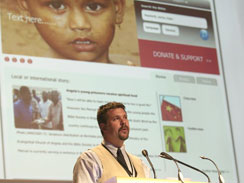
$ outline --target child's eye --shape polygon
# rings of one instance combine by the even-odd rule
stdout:
[[[97,3],[88,3],[90,4],[86,5],[86,10],[91,11],[98,11],[102,9],[103,7],[101,4]]]
[[[49,5],[50,8],[57,10],[64,10],[65,8],[65,6],[62,1],[56,0],[52,1],[51,1]]]
[[[113,120],[114,121],[119,119],[119,117],[114,117]]]

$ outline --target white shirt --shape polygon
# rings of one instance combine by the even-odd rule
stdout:
[[[73,174],[73,183],[96,183],[101,176],[103,172],[103,170],[101,162],[96,153],[91,150],[87,150],[80,155],[74,167]],[[116,147],[111,144],[103,142],[103,143],[116,158],[117,156],[117,147]],[[129,159],[125,150],[124,144],[121,148],[122,153],[129,169],[131,171],[132,168]],[[146,177],[149,178],[150,176],[150,170],[144,162],[142,160],[143,169]]]
[[[50,120],[52,124],[52,128],[55,129],[57,128],[59,124],[63,122],[62,119],[62,103],[59,101],[55,106],[54,103],[51,104],[48,109],[48,114],[47,119],[49,122]]]
[[[39,103],[40,110],[41,116],[43,119],[46,119],[48,114],[48,110],[49,106],[53,103],[49,100],[48,99],[45,103],[42,99]]]

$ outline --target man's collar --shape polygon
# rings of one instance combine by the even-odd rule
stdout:
[[[104,140],[103,140],[102,144],[106,146],[108,148],[111,153],[112,151],[112,153],[116,158],[117,154],[117,149],[119,148],[110,143]],[[122,152],[125,151],[125,145],[123,144],[124,145],[120,147],[120,148]]]

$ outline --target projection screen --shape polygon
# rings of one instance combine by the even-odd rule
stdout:
[[[102,142],[102,137],[96,121],[96,113],[99,106],[111,101],[117,101],[125,104],[130,124],[130,136],[126,143],[127,150],[143,159],[147,163],[141,153],[142,149],[147,149],[151,160],[155,167],[158,178],[169,179],[177,177],[177,171],[174,163],[159,157],[160,152],[166,152],[176,158],[200,169],[209,175],[212,181],[217,182],[217,171],[211,163],[198,157],[203,156],[211,158],[217,163],[226,182],[238,183],[234,148],[224,78],[214,5],[212,0],[94,0],[80,0],[76,1],[62,0],[1,0],[1,39],[0,82],[1,92],[0,147],[0,182],[72,182],[72,172],[74,164],[80,153]],[[61,124],[54,123],[48,114],[42,111],[44,94],[50,101],[55,93],[61,107],[54,113]],[[185,180],[206,181],[206,177],[198,172],[180,165]],[[31,92],[31,109],[25,110],[20,102],[20,94],[23,90]]]

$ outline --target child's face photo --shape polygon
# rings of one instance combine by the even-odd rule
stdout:
[[[28,12],[29,16],[32,17],[41,18],[41,23],[35,23],[36,28],[48,45],[63,57],[75,60],[80,60],[109,63],[109,47],[114,37],[116,24],[122,23],[124,12],[125,0],[18,0],[19,5]]]

